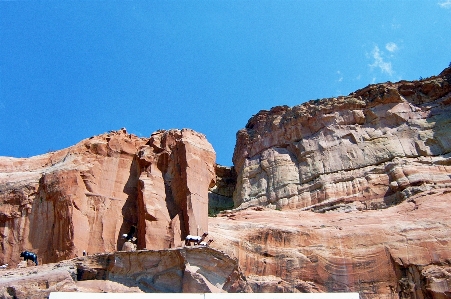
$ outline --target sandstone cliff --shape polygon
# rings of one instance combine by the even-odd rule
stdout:
[[[147,146],[141,148],[137,155],[140,167],[139,188],[139,210],[140,216],[138,229],[140,233],[138,239],[138,248],[159,249],[182,246],[182,241],[187,234],[200,235],[204,232],[208,232],[208,189],[215,184],[215,153],[212,147],[206,140],[204,136],[191,130],[174,130],[168,132],[164,131],[153,134]]]
[[[215,183],[215,152],[204,136],[191,130],[156,131],[150,138],[140,138],[128,133],[123,129],[87,139],[70,148],[27,159],[0,157],[0,242],[2,249],[0,256],[0,263],[18,264],[21,250],[32,250],[37,253],[41,263],[55,262],[81,255],[84,249],[89,253],[113,252],[121,249],[125,241],[121,236],[128,233],[135,227],[138,249],[162,249],[180,246],[185,236],[208,230],[208,188]]]
[[[320,213],[287,209],[282,211],[256,207],[244,210],[225,213],[210,219],[210,235],[215,240],[212,246],[239,260],[239,264],[254,292],[359,292],[362,298],[449,298],[451,293],[451,217],[449,213],[451,200],[451,188],[419,193],[399,205],[382,210],[372,210],[354,211],[346,213],[335,211]]]
[[[451,291],[451,162],[451,69],[447,68],[440,75],[420,81],[389,83],[368,86],[345,97],[313,101],[294,107],[276,107],[253,116],[244,129],[239,131],[233,159],[237,173],[237,184],[234,195],[235,210],[220,214],[210,220],[210,232],[215,241],[213,246],[237,258],[254,292],[359,292],[362,298],[450,298]]]
[[[419,81],[371,85],[344,97],[311,101],[295,107],[276,107],[253,116],[244,129],[238,132],[232,168],[215,165],[215,152],[204,136],[191,130],[157,131],[149,138],[138,138],[123,130],[93,137],[67,149],[27,159],[0,158],[0,263],[17,264],[22,249],[34,249],[45,264],[79,256],[84,249],[90,253],[119,251],[125,242],[120,236],[136,226],[137,249],[167,249],[163,251],[124,252],[102,255],[85,265],[69,263],[69,270],[56,273],[59,278],[47,282],[38,277],[33,285],[19,279],[21,271],[36,271],[37,276],[46,265],[11,272],[0,283],[3,294],[22,294],[20,289],[11,289],[9,284],[17,282],[26,289],[45,285],[81,291],[100,289],[113,292],[136,291],[213,291],[206,274],[223,273],[232,286],[225,284],[215,291],[276,292],[358,292],[362,298],[449,298],[451,294],[451,140],[451,69],[447,68],[440,75]],[[181,246],[184,235],[199,234],[207,230],[213,242],[209,248],[169,249]],[[162,274],[144,274],[150,260],[173,269]],[[216,214],[221,210],[229,208],[232,194],[235,209]],[[161,285],[157,287],[149,283],[156,279],[161,276]],[[138,277],[146,277],[140,286],[136,285]],[[108,272],[108,281],[99,282]],[[66,266],[62,261],[54,270]],[[213,248],[226,253],[227,258]],[[114,263],[112,269],[104,265]]]
[[[276,107],[268,111],[261,111],[250,119],[245,128],[239,131],[233,159],[238,176],[236,191],[234,197],[235,207],[264,206],[281,209],[288,208],[322,211],[332,209],[356,210],[385,208],[396,204],[412,195],[425,189],[438,189],[450,185],[451,161],[450,156],[451,148],[450,119],[451,109],[451,69],[447,68],[440,75],[420,81],[391,83],[372,85],[343,97],[311,101],[295,107]]]

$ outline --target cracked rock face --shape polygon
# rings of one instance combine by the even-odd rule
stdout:
[[[89,138],[71,147],[62,150],[24,159],[16,158],[0,157],[0,235],[0,241],[3,249],[0,253],[0,261],[11,265],[19,263],[21,250],[29,250],[37,253],[40,264],[54,262],[82,255],[83,250],[91,253],[116,251],[121,248],[123,242],[118,235],[126,233],[130,226],[137,222],[138,217],[136,200],[138,193],[137,185],[138,173],[134,160],[136,150],[148,141],[129,134],[124,129]]]
[[[160,131],[147,138],[140,138],[121,129],[87,139],[69,148],[26,159],[0,157],[0,241],[2,248],[0,255],[0,264],[18,265],[20,252],[26,249],[37,253],[40,264],[59,261],[81,255],[85,251],[90,254],[121,250],[126,240],[121,236],[134,230],[138,249],[161,249],[179,246],[186,235],[208,230],[208,188],[215,183],[215,152],[203,135],[188,129],[180,130]]]
[[[161,131],[153,134],[147,144],[138,151],[138,161],[140,169],[138,202],[140,214],[138,230],[139,234],[138,241],[138,248],[157,249],[178,247],[182,245],[186,235],[201,235],[208,230],[208,189],[215,184],[215,153],[211,145],[202,134],[189,130],[179,130]]]
[[[451,217],[449,211],[451,207],[451,69],[447,69],[438,76],[415,82],[386,83],[367,87],[346,97],[313,101],[294,107],[276,107],[268,111],[261,111],[250,120],[245,128],[239,132],[234,155],[237,183],[234,195],[235,210],[223,212],[210,220],[210,235],[215,240],[212,246],[238,259],[241,268],[254,292],[359,292],[362,298],[449,298],[451,294]]]
[[[451,91],[450,68],[438,75],[422,81],[389,83],[368,86],[345,97],[312,101],[293,107],[282,106],[273,108],[269,111],[261,111],[250,119],[246,127],[238,132],[233,161],[238,175],[234,201],[235,207],[265,206],[280,209],[304,209],[324,212],[331,209],[354,210],[385,208],[397,204],[412,195],[425,189],[438,189],[451,185],[451,133]]]

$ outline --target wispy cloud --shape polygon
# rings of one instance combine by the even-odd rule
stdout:
[[[382,53],[377,45],[372,49],[371,56],[374,60],[373,64],[368,65],[372,68],[378,68],[380,69],[382,73],[386,73],[391,76],[392,76],[394,72],[392,68],[391,62],[388,62],[384,60],[383,55],[383,51]]]
[[[339,79],[336,81],[341,82],[343,81],[343,76],[341,72],[341,71],[338,70],[337,73],[339,75]]]
[[[388,42],[390,43],[387,43],[385,47],[389,52],[393,53],[397,51],[398,50],[398,46],[393,42]]]
[[[445,1],[437,4],[441,7],[447,9],[451,8],[451,0],[447,0]]]

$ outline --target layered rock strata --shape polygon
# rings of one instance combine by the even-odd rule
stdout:
[[[449,212],[451,205],[451,187],[437,190],[426,190],[415,195],[398,205],[382,210],[366,210],[349,212],[331,211],[324,213],[288,209],[280,211],[267,208],[257,207],[223,213],[210,220],[210,235],[214,240],[212,246],[237,259],[241,268],[254,292],[360,292],[360,298],[368,299],[383,298],[449,298],[451,293],[451,216]]]
[[[185,235],[208,230],[208,189],[214,182],[215,152],[204,136],[191,130],[180,130],[160,131],[147,138],[139,138],[123,129],[87,139],[70,148],[26,159],[0,157],[0,242],[2,249],[0,256],[0,263],[16,264],[20,261],[19,253],[24,250],[31,250],[38,254],[39,263],[54,262],[82,255],[83,250],[89,253],[112,252],[122,249],[125,240],[121,236],[135,231],[138,242],[138,249],[162,249],[181,245]]]
[[[108,254],[100,254],[82,257],[51,264],[12,271],[8,270],[2,270],[0,280],[0,297],[5,298],[47,298],[51,292],[132,293],[184,292],[189,293],[236,292],[247,292],[251,291],[235,260],[217,251],[205,248],[189,248],[155,251],[119,252]]]
[[[23,248],[37,251],[41,264],[79,256],[85,248],[89,253],[117,251],[125,245],[121,235],[136,231],[138,249],[160,249],[180,246],[185,235],[209,231],[210,247],[114,253],[79,259],[82,263],[65,262],[4,272],[0,284],[4,297],[25,297],[35,289],[43,298],[49,290],[91,291],[200,292],[213,291],[246,292],[359,292],[362,298],[447,298],[451,296],[451,218],[448,212],[451,207],[451,133],[451,69],[447,69],[438,76],[419,81],[371,85],[345,97],[312,101],[292,108],[284,106],[260,112],[250,119],[245,129],[238,132],[233,169],[214,165],[214,151],[203,135],[190,130],[157,131],[149,138],[139,138],[123,130],[93,137],[67,149],[28,159],[0,158],[0,263],[16,264]],[[235,208],[208,219],[206,213],[226,208],[232,192]],[[213,248],[220,250],[237,261],[247,278],[247,284],[233,262]],[[47,266],[62,270],[50,279],[44,273]],[[212,211],[207,210],[207,200],[214,203]]]
[[[369,86],[346,97],[313,101],[294,107],[276,107],[268,111],[261,111],[250,119],[245,129],[239,131],[233,159],[237,173],[237,184],[234,195],[235,210],[222,213],[210,220],[210,236],[216,241],[211,245],[237,258],[254,292],[359,292],[362,298],[447,298],[451,295],[450,216],[448,212],[451,207],[451,69],[447,68],[438,76],[419,81],[377,84]]]
[[[324,211],[332,209],[352,210],[377,209],[395,205],[419,191],[418,187],[435,189],[450,186],[451,162],[450,154],[451,150],[451,69],[447,68],[440,75],[420,81],[391,83],[372,85],[343,97],[311,101],[295,107],[282,106],[273,108],[269,111],[261,111],[250,119],[245,128],[239,131],[233,159],[238,176],[234,201],[235,207],[264,206],[281,209],[285,208]]]

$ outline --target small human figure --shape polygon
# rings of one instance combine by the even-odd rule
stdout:
[[[132,241],[127,241],[123,244],[122,249],[122,251],[131,252],[136,251],[137,249],[137,245],[131,242]]]
[[[86,256],[87,254],[85,250],[83,250],[83,256]]]
[[[135,225],[132,225],[130,228],[129,232],[126,234],[122,234],[122,236],[125,240],[125,241],[122,247],[122,251],[128,251],[126,252],[136,251],[137,247],[137,239],[135,236],[137,229]]]

